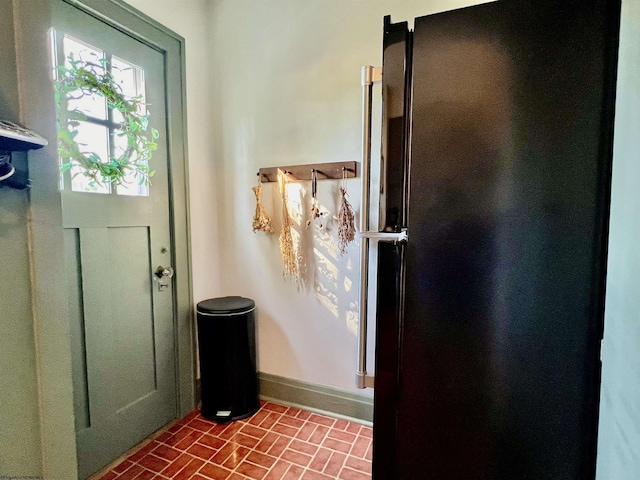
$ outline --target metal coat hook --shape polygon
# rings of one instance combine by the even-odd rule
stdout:
[[[314,168],[311,171],[312,180],[311,178],[312,186],[312,198],[316,199],[317,193],[317,172]]]

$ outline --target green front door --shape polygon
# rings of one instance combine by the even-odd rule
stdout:
[[[167,132],[165,82],[165,63],[163,53],[66,3],[58,2],[55,8],[54,56],[58,65],[66,63],[69,55],[102,64],[111,69],[126,96],[143,95],[150,116],[149,123],[161,133],[150,166],[156,172],[150,185],[140,185],[137,178],[130,178],[126,184],[119,186],[91,182],[77,169],[72,169],[61,176],[72,350],[75,419],[80,478],[85,478],[112,461],[177,416],[173,285],[170,279],[159,281],[154,273],[160,267],[173,266],[170,228]],[[124,147],[117,133],[120,122],[117,112],[108,108],[104,97],[97,95],[72,101],[62,107],[82,110],[87,117],[78,124],[77,142],[85,149],[106,158]]]

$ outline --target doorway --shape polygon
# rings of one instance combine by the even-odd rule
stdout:
[[[54,3],[52,41],[55,64],[69,67],[69,62],[76,59],[109,72],[127,98],[140,98],[151,126],[158,131],[157,148],[149,162],[149,169],[155,172],[149,183],[133,174],[118,185],[86,177],[80,167],[73,166],[61,174],[60,187],[62,196],[66,273],[71,342],[75,422],[79,478],[87,477],[113,460],[159,428],[194,408],[193,356],[190,281],[187,246],[186,171],[183,100],[182,96],[181,39],[136,14],[118,2],[65,2]],[[94,153],[106,161],[126,149],[126,138],[120,135],[122,118],[116,109],[109,108],[103,95],[93,94],[60,100],[62,109],[82,112],[71,129],[78,131],[75,140],[85,154]]]

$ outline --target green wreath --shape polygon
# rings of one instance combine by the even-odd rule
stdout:
[[[148,163],[157,147],[158,130],[149,127],[149,113],[140,113],[147,111],[141,95],[131,98],[125,96],[113,77],[107,59],[98,59],[96,63],[74,58],[73,54],[69,54],[68,60],[70,67],[62,66],[57,67],[59,74],[55,86],[55,96],[57,108],[58,153],[62,160],[61,171],[65,172],[76,166],[82,170],[76,174],[82,174],[90,179],[90,185],[103,183],[118,185],[126,183],[126,174],[131,173],[136,174],[140,185],[148,185],[155,172],[149,168]],[[79,122],[87,118],[85,114],[76,109],[69,111],[66,107],[68,101],[98,94],[106,99],[108,108],[119,111],[124,119],[115,135],[126,137],[127,147],[121,155],[103,159],[95,152],[83,152],[75,139]]]

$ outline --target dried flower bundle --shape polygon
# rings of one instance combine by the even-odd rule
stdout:
[[[253,191],[256,197],[256,208],[255,213],[253,219],[253,232],[261,231],[270,233],[274,231],[271,224],[271,220],[264,207],[261,201],[261,191],[262,187],[259,183],[259,185],[252,187]]]
[[[312,199],[311,214],[311,218],[305,223],[308,228],[314,221],[323,217],[327,213],[321,211],[316,197]],[[319,222],[318,227],[321,228],[323,227],[323,224]]]
[[[341,255],[345,254],[349,243],[355,239],[354,213],[352,207],[346,198],[347,193],[344,187],[340,185],[339,190],[341,195],[341,199],[338,214],[338,241],[339,251]]]
[[[287,182],[284,174],[279,172],[278,179],[282,200],[282,228],[279,240],[280,242],[280,249],[283,262],[283,276],[288,276],[293,278],[297,278],[297,271],[296,254],[291,233],[291,228],[292,222],[288,212],[286,186]]]

